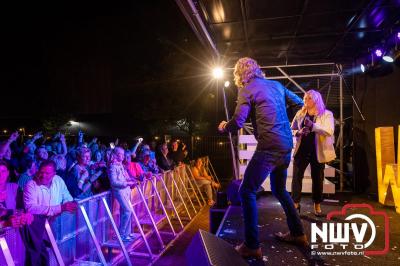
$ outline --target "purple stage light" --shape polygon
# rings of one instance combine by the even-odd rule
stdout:
[[[400,41],[400,32],[397,32],[397,39],[399,39]]]
[[[377,49],[375,50],[375,54],[377,57],[381,57],[382,55],[383,54],[381,49]]]

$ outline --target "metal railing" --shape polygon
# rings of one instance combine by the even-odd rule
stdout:
[[[127,265],[132,265],[131,256],[147,257],[152,261],[156,260],[170,244],[165,245],[162,236],[169,234],[175,238],[179,236],[185,226],[184,221],[191,221],[205,205],[205,201],[200,190],[193,177],[187,165],[162,174],[154,175],[150,178],[142,181],[132,188],[131,201],[133,211],[132,216],[132,230],[139,236],[129,243],[123,242],[118,230],[116,221],[119,215],[119,211],[114,205],[114,200],[111,191],[104,192],[78,201],[78,210],[74,213],[63,213],[56,217],[50,217],[46,220],[45,227],[51,247],[49,251],[50,265],[73,265],[88,264],[111,265],[123,261]],[[0,265],[24,265],[25,248],[18,229],[8,228],[0,236]],[[157,237],[161,250],[159,254],[153,254],[147,239],[153,234]],[[146,247],[146,252],[138,252],[134,250],[144,243]],[[161,231],[162,227],[167,228],[169,232]]]

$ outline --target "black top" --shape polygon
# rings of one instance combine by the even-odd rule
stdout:
[[[185,156],[183,151],[179,149],[176,151],[172,151],[168,153],[168,155],[169,159],[170,159],[177,165],[184,160]]]
[[[169,158],[164,156],[163,154],[159,154],[156,159],[157,160],[157,164],[161,169],[165,171],[172,170],[174,169],[174,164],[173,160]]]
[[[316,152],[315,141],[315,132],[311,132],[306,136],[303,135],[301,138],[301,141],[299,149],[296,155],[298,154],[305,155],[309,155]],[[306,116],[307,118],[308,116],[309,120],[314,121],[314,116],[312,116],[307,113]],[[304,127],[304,119],[302,125],[300,126]]]

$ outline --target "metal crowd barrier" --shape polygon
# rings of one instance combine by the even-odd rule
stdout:
[[[131,201],[133,210],[132,217],[132,231],[138,236],[128,243],[122,241],[115,218],[119,218],[119,211],[110,191],[104,192],[82,200],[77,201],[78,207],[76,213],[70,214],[65,212],[58,216],[49,218],[46,222],[45,227],[48,239],[51,244],[49,249],[50,265],[112,265],[122,261],[127,265],[132,265],[130,256],[144,256],[154,261],[162,254],[172,241],[165,245],[162,236],[167,235],[177,238],[188,223],[184,224],[184,220],[190,222],[205,205],[205,200],[188,166],[183,166],[161,174],[155,175],[132,188]],[[18,229],[8,228],[0,237],[0,265],[24,265],[25,248]],[[160,246],[159,254],[154,254],[147,239],[154,234]],[[138,252],[134,250],[142,244],[146,245],[146,252]],[[161,231],[162,227],[167,228],[169,231]]]

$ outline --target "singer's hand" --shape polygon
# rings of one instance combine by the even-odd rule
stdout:
[[[310,120],[308,116],[304,119],[304,126],[310,128],[312,128],[313,124],[314,123]]]
[[[221,121],[218,127],[218,131],[222,133],[225,131],[225,127],[227,123],[226,121]]]
[[[297,132],[297,136],[306,136],[310,133],[310,129],[308,127],[304,127],[302,128]]]

